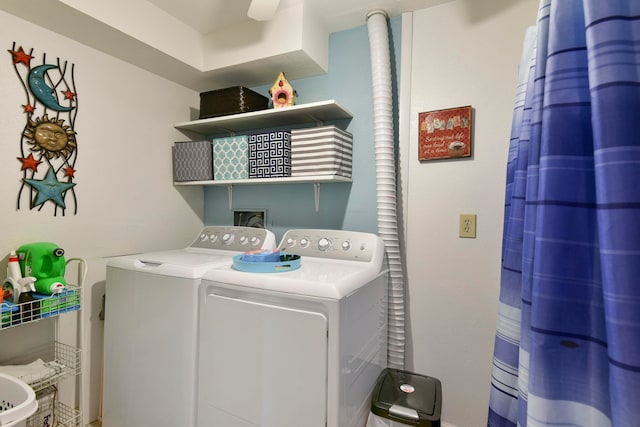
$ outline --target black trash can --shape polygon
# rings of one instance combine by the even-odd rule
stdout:
[[[441,382],[435,378],[397,369],[385,368],[379,376],[372,395],[371,412],[370,420],[367,425],[383,425],[392,427],[398,423],[405,425],[424,427],[440,427],[442,396]]]

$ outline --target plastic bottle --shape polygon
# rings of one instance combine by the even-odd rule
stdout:
[[[15,251],[11,251],[9,257],[7,267],[7,277],[14,279],[16,283],[22,278],[22,275],[19,263],[19,259]]]

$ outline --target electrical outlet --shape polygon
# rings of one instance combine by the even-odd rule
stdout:
[[[459,222],[459,237],[464,238],[476,238],[476,222],[477,214],[461,214]]]

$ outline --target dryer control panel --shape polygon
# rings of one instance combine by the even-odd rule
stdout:
[[[204,228],[189,247],[204,249],[219,249],[233,251],[244,252],[257,249],[273,249],[276,245],[274,234],[270,231],[262,228],[229,226],[209,226]]]
[[[342,230],[326,230],[301,229],[287,231],[283,237],[278,248],[282,251],[299,255],[322,258],[368,262],[372,261],[374,254],[383,243],[381,238],[374,234]]]

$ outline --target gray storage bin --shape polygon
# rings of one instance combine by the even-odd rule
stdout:
[[[213,146],[211,141],[188,141],[186,142],[175,142],[173,150],[174,181],[179,182],[188,181],[213,180]]]
[[[440,427],[440,421],[442,398],[441,384],[438,379],[402,370],[387,368],[382,371],[378,379],[372,395],[371,412],[366,427],[411,425],[422,427]]]

